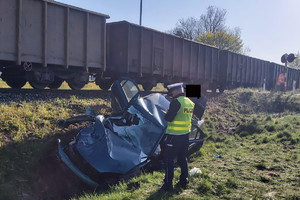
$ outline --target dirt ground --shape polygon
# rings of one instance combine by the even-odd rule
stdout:
[[[36,172],[35,179],[32,188],[32,195],[30,195],[30,198],[23,198],[26,199],[68,199],[77,195],[81,194],[87,188],[83,186],[82,182],[70,171],[57,158],[54,152],[50,152],[44,159],[40,161],[40,164]]]

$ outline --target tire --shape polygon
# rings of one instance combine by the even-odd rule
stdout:
[[[21,89],[26,83],[27,82],[25,78],[23,77],[13,77],[15,78],[10,78],[6,80],[6,84],[12,88],[15,89]]]
[[[34,76],[35,75],[31,75],[28,81],[32,88],[39,90],[42,90],[48,86],[48,84],[46,83],[42,83],[38,82]]]
[[[189,156],[198,151],[199,151],[203,144],[203,142],[198,142],[200,143],[195,143],[190,145],[188,149],[188,156]]]
[[[106,91],[109,90],[113,82],[112,80],[102,80],[96,83],[98,84],[98,85],[101,89]]]
[[[58,89],[62,84],[64,80],[56,76],[55,75],[54,81],[50,84],[47,86],[51,89]]]
[[[153,85],[150,83],[142,83],[142,88],[143,86],[144,91],[148,92],[152,90],[153,89]]]
[[[39,82],[32,80],[30,80],[28,81],[32,88],[39,90],[42,90],[48,86],[48,84],[43,83],[39,83]]]
[[[81,90],[85,85],[85,83],[79,82],[73,79],[69,79],[71,80],[67,80],[67,82],[70,88],[74,90]]]
[[[223,93],[225,89],[224,87],[220,87],[219,90],[220,93]]]

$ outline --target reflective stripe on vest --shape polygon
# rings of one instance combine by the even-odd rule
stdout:
[[[190,133],[191,125],[191,120],[193,113],[194,108],[194,104],[189,98],[182,96],[181,96],[177,98],[181,106],[175,118],[172,122],[168,122],[166,133],[171,134],[179,135],[188,133],[189,131]]]

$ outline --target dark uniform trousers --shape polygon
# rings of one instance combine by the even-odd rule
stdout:
[[[177,162],[181,169],[180,182],[183,183],[187,183],[188,179],[188,167],[187,158],[189,142],[189,134],[177,135],[166,134],[165,147],[164,156],[163,154],[163,159],[165,166],[165,177],[164,182],[166,186],[172,186],[172,182],[174,175],[174,160],[177,156]]]

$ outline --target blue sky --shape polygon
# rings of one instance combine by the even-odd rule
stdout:
[[[143,12],[142,25],[148,27],[161,31],[167,31],[175,27],[177,21],[181,18],[194,17],[198,18],[201,14],[205,13],[206,9],[210,4],[227,10],[226,25],[230,27],[241,27],[241,36],[245,45],[251,49],[250,56],[278,63],[280,63],[281,56],[285,53],[297,53],[300,49],[300,0],[143,0]],[[109,15],[111,17],[106,21],[110,22],[124,20],[138,24],[139,22],[139,12],[140,0],[57,0],[57,1],[86,9]]]

